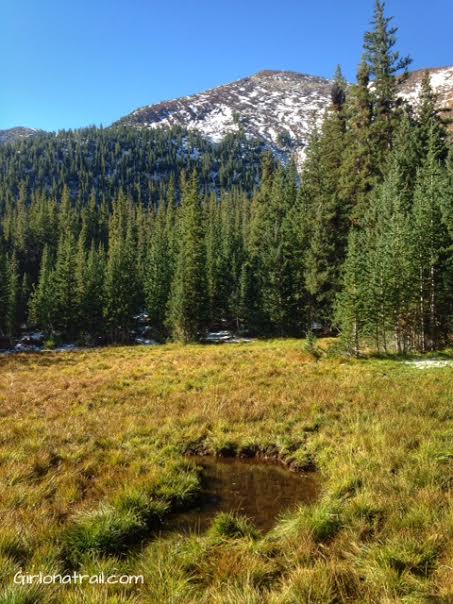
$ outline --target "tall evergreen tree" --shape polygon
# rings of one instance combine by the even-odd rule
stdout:
[[[82,297],[80,301],[81,313],[83,320],[80,326],[81,332],[86,334],[89,337],[98,334],[102,335],[105,327],[103,314],[104,302],[105,257],[104,250],[101,243],[97,248],[93,240],[86,258],[86,268],[84,272],[84,284]]]
[[[418,297],[418,310],[417,314],[419,339],[419,347],[423,351],[436,349],[440,343],[442,325],[451,320],[448,316],[451,311],[451,295],[445,278],[449,271],[451,243],[447,228],[443,220],[442,201],[444,194],[443,186],[445,175],[439,157],[438,134],[434,126],[430,131],[428,156],[419,171],[414,195],[413,218],[416,270],[417,279],[414,284]]]
[[[6,334],[7,325],[7,321],[8,301],[9,297],[8,276],[8,269],[6,256],[0,246],[0,335]]]
[[[431,80],[429,72],[425,72],[422,81],[417,115],[418,121],[418,126],[416,130],[417,138],[419,161],[417,168],[429,154],[434,152],[439,159],[444,160],[447,154],[447,148],[446,144],[447,134],[437,106],[437,98],[431,86]]]
[[[215,193],[211,193],[206,208],[206,225],[205,229],[206,249],[206,277],[209,306],[209,318],[211,323],[219,324],[222,319],[225,319],[228,306],[228,301],[225,283],[225,275],[227,268],[224,261],[222,225],[220,215],[220,207]]]
[[[339,68],[333,85],[331,107],[325,118],[318,141],[314,140],[315,152],[308,162],[303,175],[303,193],[306,198],[306,212],[310,215],[309,238],[305,259],[305,285],[311,297],[311,320],[319,322],[326,326],[331,324],[335,297],[339,289],[340,269],[345,257],[345,251],[349,225],[348,207],[341,198],[340,181],[345,141],[346,125],[345,105],[346,95],[346,84]]]
[[[395,123],[395,109],[397,97],[397,76],[402,72],[403,79],[407,74],[407,69],[411,62],[410,56],[402,57],[395,47],[397,40],[396,36],[398,28],[391,25],[393,18],[385,16],[385,3],[381,0],[376,0],[374,14],[372,22],[373,27],[372,31],[366,33],[364,39],[365,59],[369,68],[370,74],[373,78],[373,96],[375,101],[373,129],[375,137],[378,165],[382,167],[385,161],[385,154],[392,146]]]
[[[373,102],[370,90],[370,76],[368,64],[363,60],[360,65],[357,76],[357,83],[352,87],[345,110],[347,115],[347,125],[344,137],[344,150],[339,173],[339,197],[345,212],[349,214],[351,222],[355,224],[360,223],[368,208],[369,204],[370,194],[377,181],[377,171],[375,162],[372,127],[373,119]]]
[[[342,288],[337,297],[335,313],[335,319],[340,331],[343,340],[349,352],[356,356],[360,354],[361,340],[366,333],[366,287],[367,275],[364,254],[366,243],[362,232],[354,228],[349,234],[347,255],[342,274]]]
[[[173,277],[173,257],[172,241],[174,224],[168,227],[169,213],[174,212],[172,199],[166,202],[162,200],[157,211],[148,248],[145,272],[145,304],[150,317],[151,324],[159,331],[164,330],[170,293],[171,282]]]
[[[52,290],[54,298],[53,310],[54,314],[52,322],[56,330],[67,336],[72,337],[77,333],[78,321],[78,306],[76,272],[76,245],[74,236],[71,230],[67,230],[61,234],[56,256],[55,267],[52,277]]]
[[[241,277],[241,290],[244,294],[253,292],[253,298],[244,298],[241,303],[242,308],[246,302],[248,306],[247,314],[249,322],[247,327],[255,331],[269,332],[271,330],[270,319],[265,309],[264,298],[269,277],[266,273],[266,255],[273,252],[267,248],[273,227],[271,205],[275,165],[273,156],[269,153],[264,155],[262,162],[262,178],[258,192],[254,195],[251,206],[249,231],[247,238],[247,252],[249,259]]]
[[[104,316],[110,331],[111,336],[116,340],[127,340],[129,333],[134,321],[133,317],[140,309],[140,302],[141,294],[135,258],[135,237],[131,202],[127,200],[123,193],[115,202],[109,228],[109,244],[104,283]]]
[[[182,199],[178,230],[179,239],[174,278],[172,283],[169,309],[168,324],[173,337],[184,342],[188,342],[196,340],[202,335],[207,323],[208,298],[206,282],[206,255],[204,233],[203,208],[201,204],[197,174],[193,173],[190,179],[182,183]]]
[[[224,268],[223,283],[227,305],[226,318],[232,322],[238,330],[248,322],[247,317],[246,303],[241,307],[241,278],[242,270],[247,258],[246,248],[250,209],[250,201],[248,197],[238,192],[222,195],[220,212],[221,218],[222,242],[222,255]]]
[[[53,322],[55,315],[54,307],[55,301],[53,289],[53,282],[52,265],[49,247],[45,245],[42,256],[38,282],[29,300],[29,320],[45,330],[52,335],[54,328]]]
[[[374,207],[370,209],[364,234],[367,244],[364,255],[367,272],[367,278],[363,284],[365,300],[364,320],[369,334],[374,337],[376,349],[387,351],[394,342],[400,352],[406,351],[409,341],[412,324],[412,315],[413,285],[412,240],[409,219],[400,187],[400,173],[396,162],[387,175],[383,184],[378,187],[374,197]]]
[[[9,258],[7,271],[8,275],[7,279],[8,289],[6,323],[6,331],[9,336],[13,336],[17,335],[22,318],[21,315],[21,282],[18,259],[15,252]]]

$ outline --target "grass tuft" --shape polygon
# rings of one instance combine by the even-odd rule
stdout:
[[[2,592],[0,594],[0,604],[40,604],[45,601],[43,599],[43,592],[34,587],[13,587],[7,588]]]
[[[214,519],[209,530],[209,536],[215,539],[218,538],[232,539],[247,538],[256,539],[259,534],[248,519],[229,513],[220,513]]]

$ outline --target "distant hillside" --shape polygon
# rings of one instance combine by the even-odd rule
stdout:
[[[431,84],[434,91],[438,97],[439,108],[442,112],[444,117],[447,119],[453,118],[453,67],[434,68],[415,71],[410,73],[408,80],[402,86],[401,96],[411,102],[416,101],[421,89],[421,83],[424,74],[429,71],[431,79]]]
[[[143,107],[122,118],[118,123],[147,128],[165,127],[175,125],[198,131],[212,141],[219,141],[229,133],[243,131],[246,137],[261,140],[278,155],[286,157],[294,153],[298,159],[303,159],[306,145],[314,124],[321,123],[324,113],[330,102],[331,81],[325,78],[285,71],[263,71],[255,75],[194,95]],[[439,96],[439,106],[449,116],[453,108],[453,67],[429,69],[433,89]],[[419,93],[421,80],[424,70],[412,72],[401,88],[401,96],[411,102],[415,102]]]
[[[263,71],[255,75],[196,95],[144,107],[121,119],[118,123],[149,128],[173,125],[179,125],[199,132],[213,141],[220,141],[226,134],[243,131],[248,138],[255,138],[262,141],[275,152],[286,155],[293,151],[301,157],[314,123],[321,120],[324,110],[329,104],[331,83],[328,79],[286,71]]]
[[[126,191],[135,201],[158,201],[162,188],[173,176],[177,182],[182,171],[189,173],[196,167],[202,186],[210,190],[229,189],[239,186],[249,192],[254,189],[260,177],[262,144],[256,141],[249,141],[239,134],[227,136],[219,143],[214,143],[198,133],[179,127],[152,130],[127,127],[116,127],[103,129],[91,128],[57,133],[43,133],[16,140],[16,144],[0,144],[0,193],[18,195],[21,183],[26,183],[29,191],[43,192],[57,197],[61,196],[64,185],[68,186],[74,199],[87,200],[93,191],[101,198],[111,199],[122,190]]]
[[[36,134],[42,132],[42,131],[32,128],[20,127],[13,127],[13,128],[2,130],[0,130],[0,144],[4,143],[15,142],[19,140],[27,138]]]
[[[299,160],[303,160],[308,139],[315,124],[321,124],[324,113],[330,102],[331,80],[325,78],[287,71],[276,71],[266,70],[246,78],[197,94],[142,107],[115,122],[112,126],[129,126],[151,129],[177,126],[196,132],[213,143],[221,142],[227,135],[240,134],[249,140],[254,139],[263,144],[280,158],[287,159],[293,155]],[[420,91],[423,74],[428,70],[431,75],[431,84],[439,99],[439,107],[446,119],[453,120],[453,66],[410,72],[408,80],[401,85],[401,98],[415,104]],[[31,128],[18,127],[0,131],[0,143],[13,142],[32,137],[42,131]]]

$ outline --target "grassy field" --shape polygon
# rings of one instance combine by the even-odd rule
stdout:
[[[167,346],[156,348],[117,348],[69,353],[0,357],[0,604],[59,603],[240,604],[453,603],[453,368],[415,369],[399,359],[345,360],[324,355],[319,361],[304,350],[304,342],[292,340],[221,346]],[[160,520],[173,511],[191,507],[200,489],[200,473],[183,459],[186,452],[277,456],[297,470],[316,466],[323,488],[319,501],[283,517],[269,534],[261,535],[241,519],[220,517],[203,536],[154,536]],[[12,576],[20,570],[25,573],[98,572],[143,575],[144,585],[15,587]]]

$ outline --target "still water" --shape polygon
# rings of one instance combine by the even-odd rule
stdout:
[[[315,473],[299,474],[291,471],[278,464],[256,459],[222,458],[195,456],[190,458],[193,463],[203,467],[203,489],[198,507],[170,519],[168,528],[181,532],[192,532],[201,533],[208,529],[214,517],[220,512],[228,512],[240,514],[250,519],[255,526],[265,532],[272,528],[281,514],[302,504],[308,504],[316,500],[319,492],[319,480]]]

